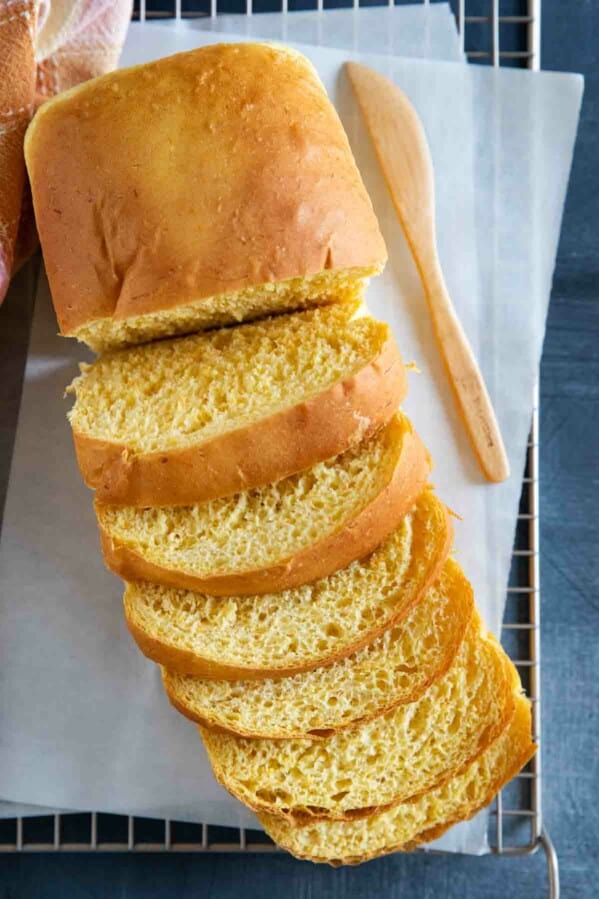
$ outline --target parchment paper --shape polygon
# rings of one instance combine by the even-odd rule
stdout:
[[[378,52],[386,55],[464,61],[454,15],[447,3],[399,6],[302,12],[287,15],[272,13],[253,15],[235,15],[183,20],[173,27],[182,30],[197,30],[287,42],[291,41],[358,52]],[[134,39],[143,41],[142,32],[154,27],[154,22],[135,26]]]
[[[457,528],[456,551],[474,585],[486,622],[497,632],[501,618],[531,410],[560,221],[582,90],[580,77],[486,69],[298,47],[311,57],[340,111],[381,221],[391,256],[385,276],[372,283],[368,300],[373,311],[393,324],[405,358],[416,360],[422,374],[412,376],[406,408],[436,459],[434,478],[440,496],[465,518]],[[84,354],[76,345],[54,337],[56,327],[45,288],[38,299],[0,550],[0,651],[4,666],[0,692],[0,795],[9,800],[66,808],[106,810],[232,825],[249,824],[253,818],[215,785],[193,726],[172,711],[163,697],[156,669],[142,658],[124,631],[118,582],[102,569],[89,496],[77,475],[61,393]],[[458,420],[433,343],[421,289],[340,68],[349,57],[369,63],[394,78],[415,102],[427,129],[437,176],[440,251],[450,290],[483,369],[505,437],[514,477],[500,488],[483,484]],[[154,25],[144,29],[151,39],[141,44],[134,29],[123,61],[131,63],[218,39],[186,29],[170,30]],[[456,829],[442,842],[446,848],[484,852],[484,815],[468,827]]]

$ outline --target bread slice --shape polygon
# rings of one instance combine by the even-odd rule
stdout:
[[[489,804],[502,787],[530,760],[537,748],[531,739],[531,719],[530,704],[524,696],[517,696],[514,716],[506,728],[486,750],[460,774],[416,799],[364,818],[350,821],[315,821],[300,826],[279,816],[259,813],[259,821],[275,842],[298,858],[335,865],[360,863],[399,850],[412,850],[421,844],[437,838],[455,823],[469,819]]]
[[[170,702],[187,717],[205,725],[234,732],[242,736],[277,738],[323,737],[373,718],[396,706],[417,700],[431,684],[449,668],[460,646],[473,610],[472,588],[457,563],[448,558],[437,582],[402,622],[388,630],[363,650],[330,666],[286,678],[235,682],[194,678],[163,669],[163,680]]]
[[[130,630],[145,655],[174,671],[218,679],[244,680],[289,675],[332,663],[371,643],[377,636],[405,618],[439,574],[451,546],[453,531],[447,511],[430,490],[423,494],[392,536],[370,556],[353,564],[331,576],[305,586],[275,594],[224,599],[208,595],[170,589],[149,583],[127,584],[124,598],[126,618]]]
[[[387,257],[384,242],[340,120],[311,64],[297,52],[281,46],[241,43],[214,45],[105,75],[61,94],[40,107],[26,134],[25,151],[37,222],[53,299],[62,334],[81,339],[98,351],[209,328],[360,293],[367,278],[381,270]]]
[[[197,336],[162,342],[108,355],[85,367],[68,390],[77,396],[70,415],[78,461],[85,482],[101,502],[145,507],[189,504],[229,495],[279,480],[339,454],[375,432],[391,417],[408,390],[405,369],[388,326],[362,314],[355,303],[285,316]]]
[[[246,595],[285,590],[328,575],[373,551],[400,523],[426,485],[430,469],[428,454],[405,416],[398,414],[374,436],[339,456],[279,482],[229,497],[191,506],[143,509],[97,504],[96,509],[106,565],[127,581],[145,580],[177,588],[196,590],[217,595]]]
[[[251,809],[302,819],[313,817],[341,820],[367,815],[410,799],[437,787],[478,757],[503,729],[513,714],[515,698],[521,689],[517,673],[495,639],[482,630],[480,619],[475,613],[452,667],[416,702],[396,708],[358,727],[318,740],[270,740],[241,737],[199,726],[217,781]]]

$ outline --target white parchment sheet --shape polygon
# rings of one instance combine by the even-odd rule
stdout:
[[[341,114],[381,222],[391,257],[385,275],[370,284],[369,304],[374,313],[392,323],[405,359],[416,361],[422,374],[411,376],[407,410],[435,458],[434,479],[439,495],[465,519],[456,526],[456,554],[474,585],[485,620],[496,632],[501,619],[529,425],[560,223],[582,91],[582,80],[576,76],[493,70],[447,63],[400,59],[297,46],[312,59]],[[85,354],[76,344],[59,338],[45,285],[38,296],[0,549],[0,796],[7,800],[62,808],[119,812],[230,825],[251,825],[254,818],[215,784],[194,727],[168,707],[157,670],[141,656],[126,632],[122,616],[120,583],[102,568],[90,496],[77,473],[62,393]],[[440,253],[452,295],[485,374],[506,442],[514,477],[499,488],[482,482],[458,417],[434,346],[422,292],[341,69],[348,57],[372,65],[395,79],[416,104],[428,133],[437,177]],[[132,30],[123,62],[132,63],[223,38],[188,28],[142,27]],[[485,815],[444,837],[443,848],[473,852],[485,851]]]
[[[289,15],[278,13],[268,13],[249,16],[243,14],[183,20],[173,26],[181,30],[197,30],[287,42],[291,41],[358,52],[377,52],[385,55],[463,61],[463,54],[456,28],[456,21],[448,3],[436,3],[370,8],[365,7],[322,11],[294,12]],[[149,29],[154,27],[154,22],[143,25],[136,23],[128,44]]]

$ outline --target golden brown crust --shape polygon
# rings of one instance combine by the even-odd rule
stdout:
[[[42,106],[27,133],[25,152],[46,268],[62,333],[67,335],[95,320],[119,321],[251,287],[332,270],[362,267],[380,269],[386,258],[385,246],[371,204],[354,161],[344,129],[312,66],[296,52],[262,44],[218,44],[109,74],[68,92]]]
[[[124,596],[125,617],[129,631],[145,656],[171,670],[212,679],[250,680],[287,676],[329,665],[358,651],[372,642],[386,630],[403,620],[438,577],[452,546],[454,531],[450,516],[444,506],[439,509],[443,516],[443,523],[439,527],[439,539],[428,570],[411,593],[383,625],[361,634],[360,638],[349,642],[335,653],[316,657],[300,663],[274,668],[253,668],[220,662],[198,655],[190,650],[175,646],[150,635],[136,625],[134,621],[127,589]],[[415,556],[420,552],[416,545],[413,549]]]
[[[296,587],[327,576],[370,553],[394,531],[425,488],[430,470],[430,460],[426,450],[415,432],[409,430],[403,437],[401,453],[390,480],[376,498],[340,530],[276,565],[267,568],[203,578],[180,570],[168,569],[150,561],[106,533],[99,522],[103,555],[107,566],[127,582],[146,581],[218,596],[241,596],[277,592]]]
[[[325,721],[317,730],[276,733],[246,729],[231,726],[216,714],[203,716],[183,700],[179,696],[173,687],[167,670],[162,668],[163,685],[167,696],[173,707],[190,720],[211,730],[234,733],[239,736],[267,739],[323,739],[341,731],[354,728],[390,711],[398,706],[416,701],[431,685],[448,671],[463,641],[468,624],[473,614],[474,604],[472,587],[455,561],[447,558],[440,580],[448,579],[452,598],[450,630],[442,658],[437,666],[429,672],[429,676],[410,693],[398,697],[389,697],[387,703],[368,715],[359,716],[340,725],[327,725]],[[425,597],[422,593],[419,602]]]
[[[398,843],[390,844],[365,855],[334,858],[321,857],[299,852],[290,843],[285,841],[285,834],[277,828],[278,822],[275,816],[258,814],[259,819],[271,837],[282,847],[298,858],[318,863],[326,863],[334,867],[342,865],[355,865],[399,851],[408,852],[423,844],[439,838],[451,827],[460,822],[467,821],[490,804],[499,791],[521,770],[534,755],[538,747],[531,741],[531,724],[530,703],[523,697],[519,697],[516,704],[515,719],[508,725],[514,729],[513,735],[510,739],[510,750],[513,754],[511,762],[502,770],[498,772],[494,780],[490,783],[483,799],[475,803],[465,801],[461,809],[444,822],[423,831],[417,835],[408,843]]]
[[[96,499],[102,503],[143,507],[185,505],[210,500],[277,481],[334,456],[375,432],[389,420],[407,393],[406,370],[393,337],[389,335],[378,356],[357,372],[318,395],[254,423],[185,449],[143,454],[132,453],[126,446],[99,440],[74,432],[74,440],[78,463],[85,483],[96,491]]]

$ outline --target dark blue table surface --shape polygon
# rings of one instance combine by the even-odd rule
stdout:
[[[588,0],[543,0],[542,57],[543,68],[584,72],[586,77],[585,98],[556,269],[543,360],[541,386],[541,486],[544,817],[559,854],[563,897],[582,899],[599,896],[599,595],[599,530],[597,520],[599,465],[599,172],[596,165],[599,143],[599,5]],[[546,896],[544,858],[539,854],[525,859],[452,857],[394,856],[358,868],[334,870],[302,863],[287,857],[239,856],[54,856],[0,857],[0,899],[172,899],[285,896],[289,899],[381,897],[409,899],[529,899]],[[0,481],[4,481],[19,396],[16,368],[22,365],[11,349],[28,324],[21,312],[9,304],[0,311],[0,404],[3,412]],[[480,10],[488,14],[490,1]]]

